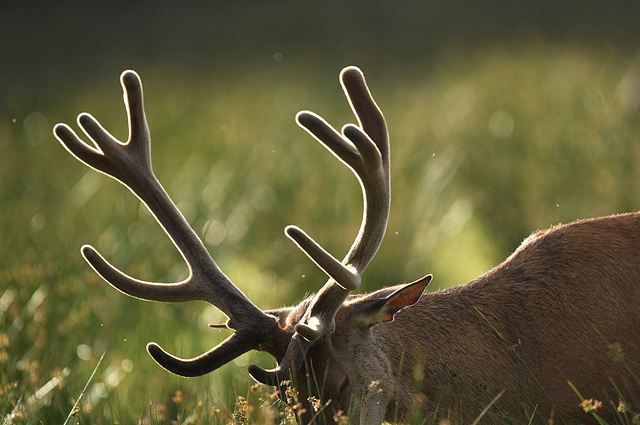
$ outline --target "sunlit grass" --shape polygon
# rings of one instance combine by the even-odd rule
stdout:
[[[0,198],[2,202],[0,266],[0,421],[19,423],[63,423],[103,353],[107,352],[73,417],[79,423],[226,423],[238,419],[238,396],[248,400],[248,423],[261,423],[259,405],[274,402],[274,424],[288,414],[266,391],[254,389],[245,368],[249,360],[272,366],[269,356],[250,353],[206,377],[184,380],[164,372],[146,354],[144,347],[151,339],[179,356],[199,355],[227,335],[206,326],[225,319],[215,308],[196,302],[184,305],[145,303],[121,295],[100,280],[82,259],[78,248],[90,242],[114,264],[141,279],[169,281],[185,277],[186,267],[159,227],[126,189],[76,162],[55,142],[50,129],[59,120],[74,125],[77,113],[88,110],[117,137],[126,139],[127,129],[117,76],[50,100],[50,108],[0,124]],[[533,45],[510,49],[490,49],[442,58],[439,65],[394,72],[364,68],[374,96],[386,115],[391,132],[393,202],[387,238],[365,276],[364,291],[434,273],[434,288],[463,283],[497,264],[533,230],[581,218],[634,210],[640,205],[638,129],[637,64],[628,58],[603,50]],[[301,226],[338,257],[347,250],[360,222],[361,197],[357,183],[345,168],[293,123],[297,110],[311,108],[339,127],[353,119],[337,83],[337,68],[331,78],[306,69],[296,74],[242,72],[195,79],[163,73],[143,76],[156,173],[226,274],[262,309],[294,303],[321,286],[325,278],[281,233],[287,223]]]

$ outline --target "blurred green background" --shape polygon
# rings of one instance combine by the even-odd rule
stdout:
[[[633,1],[385,1],[285,1],[3,2],[0,6],[0,241],[0,420],[4,423],[62,423],[67,416],[104,351],[106,355],[89,385],[76,420],[82,423],[167,423],[199,409],[228,411],[251,383],[245,368],[250,360],[272,367],[270,358],[250,353],[204,378],[180,379],[160,369],[145,352],[145,343],[154,340],[173,353],[188,357],[204,352],[227,335],[207,328],[207,323],[225,320],[216,309],[199,302],[173,306],[142,302],[121,295],[99,279],[79,255],[80,245],[91,242],[115,265],[141,279],[166,281],[184,278],[187,268],[159,227],[126,188],[74,161],[52,136],[52,125],[62,121],[74,126],[77,113],[89,111],[120,140],[127,139],[127,127],[118,78],[123,69],[135,69],[143,79],[156,174],[224,271],[262,309],[293,304],[322,285],[326,278],[281,233],[286,224],[298,224],[337,257],[343,257],[357,231],[361,213],[361,191],[349,172],[293,122],[296,111],[310,108],[338,127],[353,120],[336,78],[345,65],[361,66],[391,132],[393,205],[386,239],[364,277],[363,291],[434,274],[433,290],[463,283],[500,263],[531,231],[576,219],[637,210],[640,203],[639,169],[640,41],[640,3]]]

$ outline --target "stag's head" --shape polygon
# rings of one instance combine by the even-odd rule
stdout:
[[[121,182],[143,201],[173,241],[189,266],[189,275],[184,281],[173,283],[153,283],[132,278],[113,267],[91,246],[82,246],[82,255],[100,276],[117,289],[133,297],[152,301],[173,302],[204,300],[219,308],[229,319],[224,326],[233,331],[232,335],[205,354],[191,359],[181,359],[168,353],[155,343],[147,344],[148,353],[165,369],[178,375],[192,377],[209,373],[249,350],[264,350],[275,357],[278,366],[268,370],[254,364],[249,366],[249,372],[258,382],[279,387],[284,382],[295,382],[304,403],[308,394],[330,403],[334,410],[345,410],[360,398],[363,380],[384,378],[385,360],[376,356],[371,330],[376,325],[392,321],[395,313],[417,301],[431,277],[364,295],[349,295],[360,286],[363,273],[381,244],[388,220],[390,204],[389,141],[384,117],[372,98],[361,71],[349,66],[340,75],[341,84],[359,124],[345,124],[340,133],[313,112],[300,112],[296,118],[298,124],[318,140],[355,174],[363,190],[364,208],[361,226],[350,249],[342,261],[338,260],[295,225],[287,227],[285,233],[329,278],[317,293],[291,308],[261,311],[241,292],[217,266],[201,241],[178,210],[154,175],[151,164],[149,132],[144,111],[141,80],[134,71],[125,71],[121,77],[129,121],[129,139],[125,144],[115,139],[89,114],[79,114],[78,124],[93,143],[87,144],[66,124],[57,124],[53,133],[67,150],[81,162]]]

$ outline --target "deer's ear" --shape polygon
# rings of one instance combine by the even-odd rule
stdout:
[[[428,275],[414,282],[380,290],[356,300],[354,303],[358,305],[358,320],[362,325],[370,327],[381,323],[392,322],[396,313],[402,309],[417,302],[432,278],[432,275]]]

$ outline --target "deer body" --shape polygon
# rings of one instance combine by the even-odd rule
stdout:
[[[594,420],[583,412],[569,382],[588,399],[615,400],[619,388],[631,404],[640,402],[640,384],[632,377],[640,357],[640,213],[598,218],[555,227],[531,235],[505,262],[470,283],[439,292],[422,294],[432,276],[365,294],[351,294],[360,284],[363,272],[375,254],[386,230],[390,202],[389,143],[386,124],[358,68],[345,68],[340,79],[359,124],[346,126],[339,133],[314,113],[300,112],[297,122],[354,172],[362,187],[365,205],[360,230],[344,260],[337,260],[299,228],[288,226],[285,233],[329,276],[327,283],[315,294],[294,307],[261,311],[224,275],[157,180],[151,166],[149,133],[144,113],[141,81],[135,72],[127,71],[121,76],[131,131],[128,142],[118,142],[89,114],[81,114],[77,121],[93,144],[84,143],[67,125],[58,124],[53,132],[71,154],[89,166],[120,181],[144,202],[186,259],[191,274],[180,283],[154,283],[135,279],[114,268],[91,246],[83,246],[82,255],[103,278],[120,291],[138,298],[166,303],[202,299],[222,310],[230,318],[224,326],[234,332],[231,336],[205,354],[191,359],[179,359],[151,342],[146,349],[163,368],[182,376],[197,376],[209,373],[251,349],[269,352],[279,363],[272,371],[250,364],[249,373],[260,383],[280,387],[290,380],[300,393],[299,420],[304,423],[328,423],[336,412],[348,413],[354,423],[378,424],[383,421],[400,422],[420,416],[426,420],[443,416],[468,424],[486,405],[485,417],[499,420],[507,415],[515,423],[529,423],[533,415],[586,422]],[[315,414],[308,397],[318,398],[326,407]]]
[[[627,358],[640,359],[640,212],[577,222],[534,233],[501,265],[467,284],[436,292],[423,294],[417,302],[397,313],[393,321],[369,327],[358,324],[363,296],[352,295],[336,314],[336,322],[340,324],[322,348],[309,354],[310,362],[315,362],[315,378],[322,381],[322,400],[336,400],[341,409],[365,401],[360,407],[365,423],[396,422],[418,411],[426,418],[434,418],[450,405],[462,407],[456,414],[461,423],[472,422],[481,408],[504,390],[496,404],[516,422],[527,422],[536,409],[544,417],[561,415],[567,420],[592,421],[579,406],[580,401],[569,385],[568,380],[587,398],[607,400],[617,395],[611,379],[632,402],[639,402],[640,389],[604,340],[618,344]],[[292,324],[296,322],[296,308],[282,313]],[[342,376],[342,381],[332,382],[332,376]]]
[[[485,397],[474,400],[479,404],[486,403],[501,391],[506,390],[498,402],[519,422],[528,418],[520,412],[532,413],[536,405],[543,417],[550,417],[552,405],[562,414],[583,421],[591,419],[579,408],[579,400],[566,381],[571,381],[584,397],[600,400],[618,399],[611,378],[629,401],[638,403],[640,388],[620,362],[616,362],[604,338],[611,343],[619,343],[625,356],[631,359],[640,359],[640,214],[634,213],[584,221],[543,231],[532,235],[502,264],[471,282],[445,291],[425,294],[416,304],[399,313],[393,323],[377,327],[377,335],[391,351],[392,365],[400,365],[393,374],[404,395],[395,400],[410,400],[415,387],[416,367],[421,367],[424,412],[434,412],[448,392],[459,400],[469,400],[460,385],[453,383],[448,374],[454,372],[483,392]],[[476,410],[468,409],[466,420],[473,420]],[[408,350],[414,350],[421,355],[412,358]],[[405,412],[410,406],[405,403],[398,411]],[[412,347],[407,347],[403,341],[412,340]],[[440,361],[447,362],[447,368],[440,365]]]

